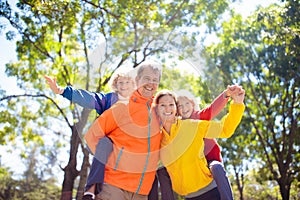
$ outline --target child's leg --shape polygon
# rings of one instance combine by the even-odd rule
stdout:
[[[90,168],[90,172],[88,176],[87,181],[85,188],[85,192],[86,191],[90,192],[95,193],[96,186],[99,187],[98,183],[103,183],[104,175],[105,165],[106,164],[102,163],[94,157]],[[99,192],[97,187],[96,193]],[[100,187],[99,189],[101,189]]]
[[[148,200],[159,200],[158,191],[158,180],[156,175],[153,183],[152,186],[152,187],[148,196]]]
[[[96,193],[100,192],[101,188],[101,184],[103,183],[104,177],[105,166],[108,158],[110,154],[112,151],[112,141],[107,137],[105,137],[100,139],[97,145],[95,154],[92,163],[85,188],[85,191]]]
[[[175,200],[173,192],[171,180],[167,171],[165,167],[164,167],[157,170],[157,174],[160,185],[161,194],[162,196],[162,200]]]
[[[214,160],[209,163],[209,167],[214,179],[216,183],[220,194],[221,200],[233,200],[233,196],[232,189],[230,185],[230,183],[226,174],[226,172],[222,163]]]
[[[185,198],[185,200],[220,200],[220,196],[219,192],[217,188],[213,188],[215,189],[210,190],[207,192],[199,196],[190,198]]]

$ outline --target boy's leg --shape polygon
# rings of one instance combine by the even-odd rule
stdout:
[[[209,167],[214,179],[216,183],[220,194],[221,200],[233,200],[233,196],[232,189],[230,185],[230,183],[226,174],[226,172],[222,163],[218,161],[212,161],[209,163]]]
[[[96,193],[96,194],[100,192],[101,188],[104,178],[105,165],[109,156],[112,151],[112,141],[107,137],[105,137],[100,139],[97,145],[95,154],[92,163],[85,188],[85,191],[89,191],[90,188],[94,185],[95,185],[95,190],[97,191],[91,191],[89,192]]]
[[[167,171],[165,167],[158,169],[157,172],[158,179],[160,184],[160,188],[161,192],[162,200],[175,200],[173,191],[172,186],[171,180]]]
[[[104,164],[98,160],[94,157],[90,168],[90,172],[88,176],[87,181],[85,188],[85,191],[89,191],[95,193],[95,191],[90,191],[90,188],[93,188],[94,185],[98,183],[103,183],[104,177],[105,164]],[[95,188],[97,194],[98,191],[96,190],[99,188]]]
[[[153,183],[152,186],[152,187],[148,196],[148,200],[159,200],[158,189],[158,180],[156,175]]]

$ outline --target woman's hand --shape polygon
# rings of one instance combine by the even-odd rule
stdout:
[[[242,104],[244,100],[245,95],[245,91],[246,90],[242,89],[242,86],[238,86],[239,88],[234,91],[236,92],[232,92],[231,97],[233,99],[234,103]]]

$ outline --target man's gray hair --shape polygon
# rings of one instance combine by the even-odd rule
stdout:
[[[162,75],[162,65],[158,63],[151,61],[146,61],[142,63],[138,66],[137,75],[137,77],[141,77],[142,72],[143,74],[144,69],[149,67],[150,68],[154,71],[157,71],[159,74],[159,81]]]

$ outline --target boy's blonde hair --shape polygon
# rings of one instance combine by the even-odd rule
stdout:
[[[135,83],[133,78],[129,73],[119,72],[121,73],[117,73],[113,74],[110,80],[110,85],[111,89],[115,92],[118,92],[117,89],[116,85],[117,86],[118,79],[121,77],[127,78],[128,80],[132,81],[133,86],[135,87]]]
[[[177,95],[177,99],[184,98],[185,98],[189,101],[193,103],[191,104],[194,104],[194,110],[198,111],[199,110],[200,110],[199,104],[197,102],[196,98],[190,91],[186,90],[180,90],[176,92]]]

